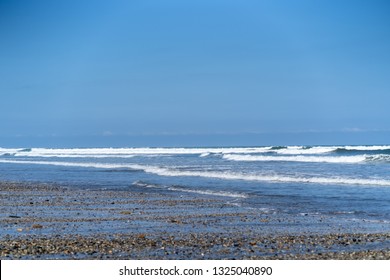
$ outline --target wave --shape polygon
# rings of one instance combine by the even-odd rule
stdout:
[[[340,147],[338,148],[343,148],[347,150],[366,151],[375,151],[390,150],[390,146],[386,145],[381,145],[383,146],[348,146]]]
[[[34,148],[30,149],[6,149],[0,148],[0,155],[11,154],[17,157],[64,157],[102,157],[129,157],[136,156],[159,155],[186,155],[197,154],[204,157],[212,154],[239,153],[251,154],[252,153],[263,153],[269,151],[272,147],[239,148],[238,148],[234,147],[230,148],[85,148],[63,149]]]
[[[138,187],[153,188],[160,189],[164,189],[172,191],[183,192],[188,193],[192,193],[204,195],[208,195],[219,196],[237,198],[246,198],[249,196],[248,195],[236,192],[219,191],[207,190],[191,189],[179,186],[167,186],[152,184],[145,183],[141,181],[137,181],[132,184],[133,185]]]
[[[387,154],[390,153],[390,146],[383,145],[385,146],[296,146],[276,147],[269,149],[277,154],[292,155],[307,155],[339,153],[365,152],[374,152],[383,153]]]
[[[0,160],[0,163],[6,163],[21,164],[42,165],[62,166],[67,167],[76,167],[91,168],[112,169],[116,169],[129,168],[129,165],[123,164],[114,164],[92,163],[82,163],[74,162],[52,161],[39,161],[19,160]],[[138,168],[134,168],[132,169],[136,169]]]
[[[12,156],[17,157],[30,157],[51,158],[132,158],[136,156],[136,155],[116,154],[42,154],[38,155],[36,154],[32,154],[26,155],[18,153],[14,153],[16,154],[12,154]],[[147,155],[145,156],[149,156],[151,155]]]
[[[33,150],[30,148],[22,148],[24,149],[20,149],[19,152],[30,152]]]
[[[365,155],[345,156],[263,156],[241,155],[224,155],[223,158],[228,160],[239,161],[281,161],[302,162],[325,163],[357,163],[372,162],[370,163],[379,162],[390,162],[390,155],[383,154],[373,155],[369,155],[363,154]]]
[[[50,165],[76,167],[100,168],[109,169],[125,169],[138,170],[161,176],[178,177],[200,177],[217,179],[230,180],[259,181],[258,182],[306,183],[327,184],[331,184],[377,186],[390,186],[390,180],[371,178],[359,178],[337,177],[319,177],[299,176],[291,177],[293,176],[279,175],[242,173],[229,171],[202,171],[180,170],[174,167],[163,167],[146,165],[130,164],[111,164],[89,163],[58,162],[50,161],[29,161],[7,160],[0,160],[0,163],[31,164]]]
[[[376,155],[366,155],[366,161],[371,162],[390,162],[390,155],[380,154]]]
[[[371,153],[380,152],[384,154],[390,154],[390,146],[383,146],[275,146],[253,147],[207,148],[83,148],[61,149],[39,148],[22,148],[12,149],[0,148],[0,156],[31,157],[42,157],[47,158],[52,157],[67,158],[75,157],[85,158],[89,157],[93,158],[116,157],[150,156],[169,155],[189,155],[196,154],[202,157],[206,157],[217,154],[223,155],[228,154],[265,154],[296,155],[305,155],[328,154],[336,153],[363,152]]]
[[[257,181],[261,182],[300,183],[336,184],[355,185],[367,185],[390,186],[390,180],[376,179],[364,179],[336,177],[294,177],[282,175],[254,174],[250,174],[230,172],[195,171],[180,171],[172,169],[148,166],[143,168],[145,172],[156,174],[162,176],[179,176],[202,177],[218,179],[231,180]]]
[[[286,146],[273,146],[269,149],[272,150],[278,150],[285,149],[288,147]]]
[[[329,153],[334,151],[338,148],[336,147],[314,146],[315,147],[306,146],[288,146],[287,148],[275,150],[276,154],[296,155],[307,154],[318,154]]]
[[[210,155],[210,153],[205,152],[207,153],[203,153],[198,157],[206,157]]]
[[[222,158],[227,160],[238,161],[283,161],[302,162],[325,163],[351,163],[374,162],[390,162],[390,155],[367,155],[345,156],[292,156],[277,156],[247,155],[243,155],[225,154]]]
[[[360,153],[373,154],[390,154],[390,147],[376,148],[377,149],[361,146],[363,147],[352,148],[354,147],[349,147],[337,148],[334,152],[338,154]]]
[[[8,156],[12,155],[12,156],[16,154],[19,150],[20,149],[10,149],[0,148],[0,156]]]

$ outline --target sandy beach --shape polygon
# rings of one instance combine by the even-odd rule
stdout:
[[[141,188],[100,190],[72,188],[46,184],[1,182],[0,187],[0,259],[390,259],[390,232],[370,232],[370,228],[354,227],[353,223],[342,224],[336,217],[314,216],[306,215],[296,216],[285,214],[271,214],[261,210],[238,206],[232,198],[186,193],[177,194],[155,191],[146,192]]]

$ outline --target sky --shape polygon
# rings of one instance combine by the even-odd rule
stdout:
[[[35,0],[0,0],[0,147],[29,146],[217,146],[231,145],[390,144],[390,2],[383,0],[360,1],[272,0],[200,0],[192,1],[170,0],[159,1],[139,0],[69,0],[65,1]]]

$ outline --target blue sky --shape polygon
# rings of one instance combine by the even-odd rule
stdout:
[[[279,0],[255,1],[202,0],[192,1],[169,0],[163,1],[98,1],[0,0],[0,146],[27,145],[51,146],[122,145],[130,146],[191,145],[345,144],[388,144],[390,140],[390,3],[386,1],[283,1]]]

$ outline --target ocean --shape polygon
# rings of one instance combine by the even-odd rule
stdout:
[[[187,193],[194,193],[199,195],[224,197],[231,203],[240,207],[246,207],[271,214],[281,213],[300,216],[310,215],[337,216],[340,221],[379,225],[382,230],[390,230],[390,146],[265,146],[259,147],[168,148],[75,148],[69,149],[33,148],[0,148],[0,181],[53,183],[71,188],[129,190],[147,192],[164,192],[175,196]]]

